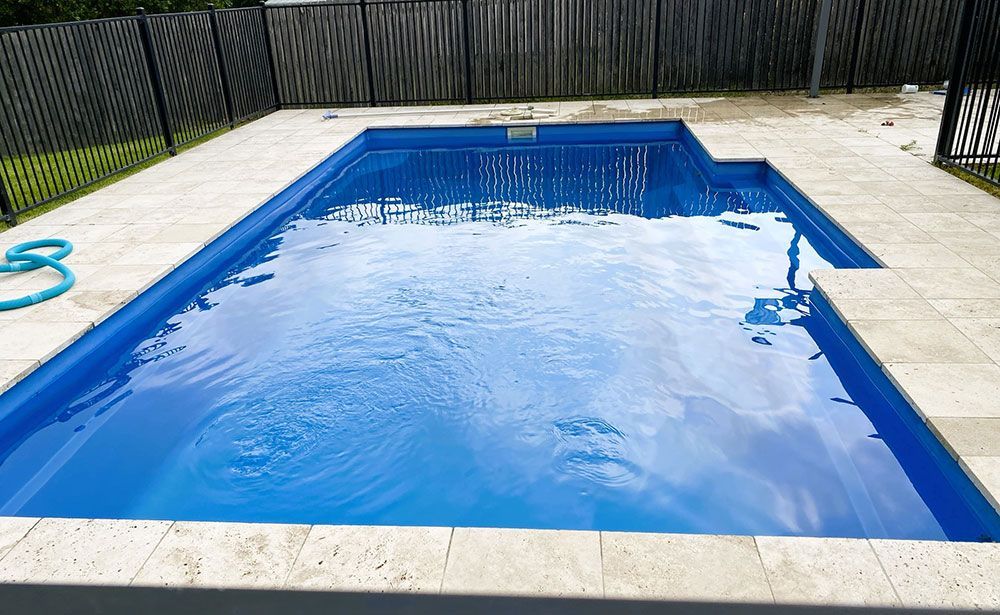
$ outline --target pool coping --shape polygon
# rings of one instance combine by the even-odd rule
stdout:
[[[125,585],[124,577],[103,570],[110,547],[131,557],[120,573],[146,554],[127,583],[163,585],[179,584],[244,587],[268,564],[246,557],[248,545],[262,546],[275,563],[295,552],[289,571],[316,535],[353,537],[338,544],[364,549],[339,572],[317,571],[316,576],[339,589],[362,591],[433,591],[414,581],[426,541],[440,543],[445,529],[448,539],[438,592],[779,602],[839,604],[868,590],[872,604],[1000,607],[1000,590],[991,587],[989,574],[1000,575],[1000,544],[650,534],[454,528],[430,528],[416,536],[411,528],[344,528],[220,523],[205,524],[100,520],[45,520],[26,528],[27,520],[0,517],[0,579],[9,582],[105,582]],[[715,161],[765,161],[886,268],[875,270],[823,270],[809,274],[814,284],[993,505],[1000,510],[1000,450],[991,449],[1000,438],[998,397],[1000,373],[991,347],[981,349],[958,328],[984,318],[949,318],[930,302],[986,301],[985,321],[999,317],[997,281],[958,255],[880,199],[902,189],[898,180],[855,187],[802,172],[795,160],[804,156],[792,148],[772,157],[761,151],[768,139],[740,138],[734,147],[733,124],[687,122],[691,118],[637,117],[631,113],[612,120],[680,119]],[[131,272],[135,288],[90,291],[121,292],[110,306],[92,312],[91,323],[71,321],[51,334],[57,338],[38,359],[27,358],[3,391],[149,286],[370,126],[398,127],[500,124],[590,123],[586,121],[500,121],[482,107],[464,122],[423,121],[417,109],[410,121],[394,124],[385,118],[341,131],[308,152],[312,159],[294,178],[251,186],[219,186],[222,195],[247,194],[243,207],[216,212],[220,223],[197,229],[185,228],[154,245],[179,246],[162,266]],[[933,205],[969,192],[967,185],[919,160],[912,177],[936,175],[926,187]],[[393,583],[365,568],[366,558],[378,555],[410,576]],[[67,556],[92,560],[78,577],[67,577]],[[70,204],[17,228],[42,229]],[[985,201],[975,196],[971,213],[991,214],[1000,201]],[[923,223],[962,226],[953,216],[925,217]],[[910,161],[876,143],[870,155]],[[972,231],[950,231],[967,235],[942,239],[989,243]],[[282,587],[305,589],[313,583],[289,576]],[[922,333],[934,329],[932,342],[914,345],[914,330]],[[170,224],[199,227],[197,212]],[[960,291],[951,292],[946,281],[958,277]],[[253,563],[253,570],[234,577],[231,573]],[[274,573],[266,574],[267,587],[276,587]],[[191,151],[212,153],[211,142]],[[664,578],[684,578],[684,584],[664,583]],[[155,176],[158,166],[133,177]],[[600,591],[595,590],[595,565],[600,573]],[[94,194],[116,194],[115,185]],[[957,392],[952,385],[957,376],[963,379]],[[503,554],[496,562],[482,554]],[[198,575],[187,574],[198,560]],[[914,261],[922,267],[897,267]],[[599,565],[593,563],[596,539]],[[222,183],[208,175],[205,183]]]
[[[352,526],[31,518],[0,517],[0,584],[89,585],[128,587],[175,587],[462,595],[487,595],[728,603],[914,607],[996,608],[1000,601],[995,572],[1000,564],[1000,545],[989,543],[613,532],[444,527]]]

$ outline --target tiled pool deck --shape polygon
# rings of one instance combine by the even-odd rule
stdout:
[[[638,598],[717,601],[884,605],[1000,609],[1000,544],[445,528],[345,527],[146,521],[0,518],[0,582],[164,586],[244,587]],[[1000,510],[1000,201],[929,165],[943,99],[928,94],[827,96],[813,100],[792,96],[548,103],[533,106],[553,112],[532,123],[682,118],[715,159],[766,159],[882,263],[886,269],[812,272],[813,281],[992,503]],[[0,313],[0,391],[12,386],[366,127],[501,123],[503,105],[344,110],[341,118],[323,122],[319,110],[288,110],[275,113],[1,234],[0,251],[19,241],[50,236],[69,238],[77,248],[66,260],[79,275],[73,291],[42,305]],[[0,277],[0,298],[49,287],[58,275],[42,270]]]

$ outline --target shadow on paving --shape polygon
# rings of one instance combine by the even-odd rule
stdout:
[[[698,602],[657,602],[602,599],[578,599],[402,594],[379,594],[314,591],[118,587],[53,585],[0,585],[0,611],[5,615],[27,613],[53,615],[65,613],[81,614],[204,615],[239,615],[316,613],[385,614],[470,614],[491,613],[524,615],[534,613],[577,615],[604,614],[642,615],[646,614],[677,613],[701,615],[811,614],[854,613],[877,614],[967,612],[917,609],[829,607],[789,605],[729,604]]]

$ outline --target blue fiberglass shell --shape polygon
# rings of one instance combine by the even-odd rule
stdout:
[[[0,397],[0,514],[278,522],[486,526],[676,532],[989,540],[1000,534],[997,515],[822,299],[801,288],[805,271],[816,266],[875,267],[876,263],[764,162],[713,162],[681,122],[540,126],[534,141],[509,141],[506,128],[369,129]],[[713,287],[713,279],[738,280],[773,255],[789,287],[740,290]],[[575,183],[604,173],[599,206],[574,211],[564,199],[581,197]],[[643,210],[671,199],[712,211]],[[712,249],[687,260],[682,252],[701,246]]]

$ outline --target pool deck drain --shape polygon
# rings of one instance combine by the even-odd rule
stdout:
[[[147,288],[363,130],[375,126],[481,125],[683,119],[714,159],[767,160],[886,268],[877,270],[823,270],[810,273],[812,281],[992,504],[1000,510],[1000,201],[929,164],[943,98],[919,95],[835,95],[813,100],[790,96],[536,103],[552,113],[536,121],[507,121],[498,111],[511,105],[440,106],[350,111],[351,117],[323,122],[319,109],[277,112],[0,234],[0,249],[41,236],[63,236],[77,247],[65,260],[78,274],[73,291],[44,304],[0,314],[0,392],[7,389]],[[1000,544],[450,528],[356,527],[150,521],[38,519],[0,518],[0,582],[162,586],[253,587],[358,591],[608,597],[735,602],[853,604],[1000,609]],[[46,288],[58,275],[42,270],[0,278],[0,299]]]

